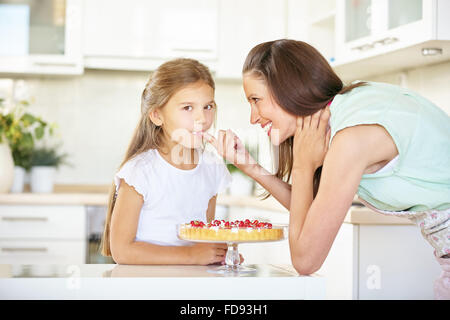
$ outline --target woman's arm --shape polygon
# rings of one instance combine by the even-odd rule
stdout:
[[[143,204],[143,198],[134,188],[130,186],[122,179],[112,216],[111,225],[111,250],[113,258],[117,263],[124,264],[209,264],[223,261],[226,250],[226,245],[204,243],[191,246],[163,246],[152,244],[145,242],[135,241],[140,211]]]
[[[290,216],[289,239],[292,263],[297,271],[301,274],[311,274],[320,268],[326,257],[349,209],[360,182],[362,174],[367,166],[369,151],[367,145],[360,136],[356,134],[349,128],[336,134],[324,160],[320,185],[316,198],[312,200],[312,185],[314,168],[306,166],[302,169],[298,167],[294,168],[292,175],[293,184]]]
[[[255,161],[250,155],[236,134],[230,130],[220,130],[217,138],[206,133],[204,137],[208,142],[212,144],[221,156],[233,164],[243,172],[262,186],[289,211],[291,194],[291,186],[266,170]]]
[[[253,164],[251,165],[247,165],[240,168],[243,172],[258,183],[264,188],[281,204],[288,210],[290,210],[291,192],[291,185],[272,174],[258,164]]]

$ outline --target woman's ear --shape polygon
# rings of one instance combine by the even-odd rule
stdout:
[[[158,110],[154,110],[150,112],[149,115],[150,120],[157,126],[161,126],[163,123],[162,117],[161,116],[158,112]]]

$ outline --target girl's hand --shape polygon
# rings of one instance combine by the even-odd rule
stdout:
[[[331,130],[327,129],[330,116],[329,107],[324,108],[310,116],[297,118],[297,128],[294,137],[293,156],[294,160],[293,164],[293,168],[301,168],[308,167],[315,171],[319,167],[323,164],[325,156],[328,150],[328,146],[330,139]]]
[[[252,158],[252,157],[246,149],[244,145],[238,137],[230,130],[225,131],[220,129],[217,140],[214,136],[207,133],[204,134],[204,139],[213,145],[221,156],[229,162],[234,164],[238,168],[245,172],[245,168],[258,163]]]
[[[227,245],[220,243],[197,243],[190,247],[189,247],[191,255],[195,264],[205,265],[224,262],[227,249]]]

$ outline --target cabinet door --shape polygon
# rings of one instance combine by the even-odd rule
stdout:
[[[130,0],[111,1],[107,0],[90,0],[85,3],[84,18],[84,52],[86,56],[132,59],[167,59],[180,56],[196,58],[202,60],[214,60],[217,54],[218,0],[170,0],[166,1]]]
[[[382,39],[387,39],[392,42],[397,42],[403,47],[424,41],[434,39],[436,35],[434,28],[436,18],[435,14],[437,10],[437,2],[433,0],[388,0],[387,11],[387,29],[385,37]]]
[[[448,29],[448,22],[449,14],[447,9],[449,1],[431,0],[338,0],[337,23],[336,27],[337,47],[337,63],[342,64],[386,53],[405,48],[428,41],[440,39],[441,29]],[[438,8],[446,13],[439,13]]]
[[[236,0],[221,0],[220,3],[219,60],[217,76],[227,78],[241,79],[242,75],[242,68],[246,57],[252,47],[262,42],[279,39],[286,37],[287,32],[286,15],[286,1],[256,0],[248,0],[244,1]]]
[[[359,226],[347,223],[343,223],[322,266],[317,272],[317,274],[325,277],[327,282],[327,299],[344,299],[349,300],[358,298],[357,292],[358,288],[358,242]]]
[[[5,73],[77,74],[81,74],[83,70],[81,51],[81,2],[76,0],[44,0],[37,2],[29,0],[0,0],[0,46],[0,72]]]
[[[64,241],[45,241],[15,240],[11,241],[7,240],[0,240],[0,264],[82,264],[86,263],[86,241],[77,240],[73,241],[68,240]]]
[[[440,274],[441,270],[433,254],[433,249],[422,236],[420,230],[417,226],[371,225],[361,225],[359,235],[359,299],[433,299],[433,282]]]
[[[77,239],[82,240],[86,239],[86,216],[84,206],[66,205],[68,206],[54,206],[10,205],[0,205],[0,239]]]

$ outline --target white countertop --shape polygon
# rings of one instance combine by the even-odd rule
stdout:
[[[263,299],[267,300],[288,299],[325,299],[325,278],[318,275],[304,276],[299,276],[291,265],[246,265],[257,270],[252,273],[246,273],[232,276],[208,272],[217,266],[207,266],[131,265],[97,264],[69,265],[12,265],[2,264],[0,268],[0,299],[159,299],[182,300],[256,300]]]

